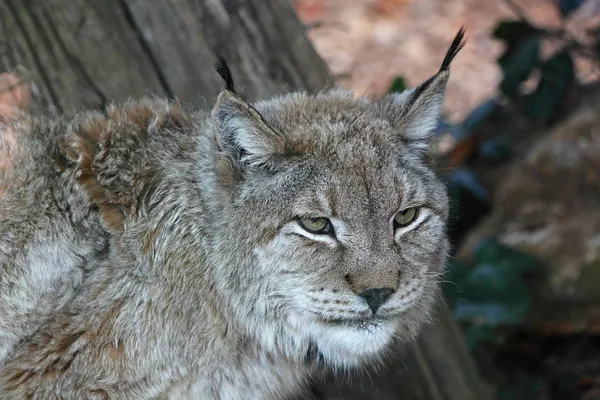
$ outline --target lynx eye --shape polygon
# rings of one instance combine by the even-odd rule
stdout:
[[[312,218],[298,218],[298,221],[301,227],[310,233],[317,234],[323,234],[331,232],[332,228],[331,222],[327,218],[323,217],[316,217]]]
[[[395,224],[400,227],[404,227],[412,223],[417,218],[419,209],[415,207],[411,207],[401,211],[397,213],[394,219]]]

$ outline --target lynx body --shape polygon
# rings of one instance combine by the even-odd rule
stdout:
[[[435,300],[438,280],[448,249],[445,226],[449,207],[444,187],[423,159],[439,114],[450,62],[462,45],[462,30],[451,46],[439,72],[417,88],[377,100],[358,99],[339,89],[314,94],[294,93],[250,104],[235,92],[228,68],[222,61],[218,68],[227,85],[212,110],[188,112],[168,101],[144,100],[56,119],[25,117],[0,127],[0,153],[7,157],[0,167],[0,399],[280,399],[301,394],[311,379],[324,369],[351,370],[382,359],[394,340],[414,338]]]

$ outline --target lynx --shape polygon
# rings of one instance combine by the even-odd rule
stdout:
[[[426,161],[429,140],[439,117],[451,61],[464,45],[462,28],[452,43],[438,73],[415,88],[373,100],[355,97],[348,91],[332,88],[316,94],[290,93],[251,104],[236,92],[231,72],[222,58],[215,66],[226,83],[212,110],[185,111],[178,103],[147,99],[54,118],[26,116],[0,126],[0,249],[0,399],[280,399],[301,395],[312,379],[328,371],[351,371],[382,359],[395,341],[412,339],[429,316],[449,246],[445,231],[449,203],[444,187]]]

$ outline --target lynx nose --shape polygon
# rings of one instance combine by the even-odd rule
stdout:
[[[373,288],[362,291],[359,295],[364,298],[374,314],[375,314],[379,307],[394,293],[394,289],[390,288]]]

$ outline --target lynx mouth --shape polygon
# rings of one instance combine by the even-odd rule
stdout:
[[[381,326],[386,323],[390,322],[391,318],[374,317],[362,318],[346,318],[342,319],[338,318],[327,318],[317,314],[315,314],[316,318],[318,322],[324,325],[338,327],[342,327],[363,330],[361,329],[369,330],[374,329]]]

